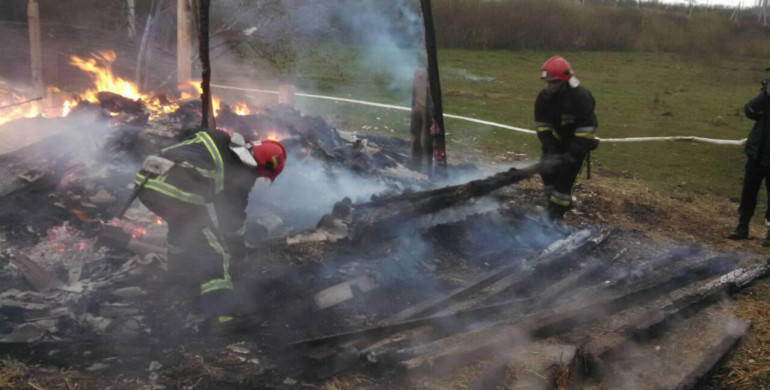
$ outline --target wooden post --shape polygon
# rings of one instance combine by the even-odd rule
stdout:
[[[421,68],[414,71],[410,128],[411,138],[411,146],[410,150],[411,164],[412,169],[429,175],[432,170],[433,148],[433,140],[430,132],[432,124],[430,97],[428,82],[428,74],[425,69]]]
[[[192,77],[191,54],[192,54],[191,21],[191,9],[189,0],[177,0],[177,75],[178,85],[184,85],[188,84]]]
[[[44,85],[42,75],[42,57],[41,38],[38,0],[29,0],[28,5],[28,19],[30,46],[31,70],[32,82],[36,96],[45,97]]]
[[[434,143],[434,175],[442,178],[446,176],[446,165],[445,130],[443,116],[443,108],[438,64],[437,51],[431,5],[430,0],[420,0],[423,16],[425,41],[428,63],[428,77],[430,90],[431,100],[433,107],[432,114],[433,122],[432,131]]]
[[[135,6],[135,0],[127,0],[127,4],[128,12],[127,19],[128,25],[127,27],[128,31],[127,31],[129,39],[135,40],[136,36],[136,29]]]

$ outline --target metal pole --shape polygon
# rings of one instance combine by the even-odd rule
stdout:
[[[443,116],[443,110],[436,44],[434,25],[430,0],[420,0],[423,15],[426,52],[427,52],[429,85],[433,107],[432,113],[433,123],[434,154],[435,166],[434,174],[441,178],[446,177],[446,165],[445,130]]]

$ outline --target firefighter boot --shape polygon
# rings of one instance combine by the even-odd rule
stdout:
[[[565,206],[557,204],[550,202],[548,205],[548,215],[551,220],[563,220],[565,213],[569,210],[569,206]]]
[[[768,230],[764,239],[761,243],[762,246],[765,247],[770,247],[770,230]]]
[[[233,326],[235,322],[235,317],[231,316],[216,316],[218,317],[207,318],[205,324],[204,332],[213,337],[220,337],[228,335],[234,333]]]
[[[748,239],[749,235],[749,225],[746,223],[739,223],[735,229],[729,233],[728,238],[734,240],[743,240]]]

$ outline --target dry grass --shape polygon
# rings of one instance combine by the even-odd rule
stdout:
[[[731,357],[727,363],[715,373],[714,380],[708,389],[720,389],[753,390],[767,388],[770,383],[770,280],[762,280],[742,293],[736,296],[734,311],[739,318],[753,321],[753,327],[749,335]]]
[[[455,374],[443,379],[438,380],[435,387],[439,389],[456,390],[464,390],[468,388],[470,384],[492,364],[492,360],[486,360],[482,361],[477,361],[473,363],[456,370]]]
[[[549,367],[549,374],[552,379],[552,384],[554,389],[563,390],[567,390],[570,384],[571,367],[569,365],[559,364],[554,364]]]
[[[760,255],[770,255],[770,250],[762,247],[757,239],[746,241],[734,241],[726,239],[727,234],[737,222],[737,205],[726,199],[708,195],[696,196],[684,191],[662,194],[651,189],[642,182],[630,179],[609,177],[598,175],[588,181],[581,184],[576,191],[579,202],[577,210],[580,214],[579,218],[594,223],[599,222],[608,224],[617,228],[641,231],[653,238],[665,238],[687,243],[699,243],[726,252],[738,251],[751,252]],[[752,226],[752,238],[763,238],[765,231],[761,217],[755,217]]]
[[[27,366],[20,362],[6,357],[0,360],[0,389],[14,389],[23,386],[29,373]]]
[[[370,386],[374,383],[371,378],[361,375],[348,375],[343,377],[335,377],[323,384],[320,388],[320,390],[355,390],[364,389]]]
[[[69,390],[79,389],[77,390],[102,389],[106,386],[98,380],[91,380],[84,377],[83,373],[52,367],[48,367],[37,365],[28,365],[22,362],[8,357],[0,359],[0,390],[56,390],[60,389]],[[116,390],[123,390],[128,388],[125,386],[112,386]]]

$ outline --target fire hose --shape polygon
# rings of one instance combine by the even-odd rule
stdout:
[[[668,136],[664,137],[638,137],[616,138],[603,138],[597,137],[601,142],[622,143],[663,141],[708,143],[712,144],[740,146],[745,144],[746,139],[732,140],[707,138],[695,136]],[[326,100],[390,109],[405,111],[411,111],[411,107],[406,107],[338,97],[303,93],[295,93],[296,96],[313,99]],[[532,130],[474,118],[444,113],[444,117],[485,125],[528,134],[536,134],[536,131]],[[279,91],[238,87],[211,83],[211,86],[216,88],[268,94],[279,94]]]

